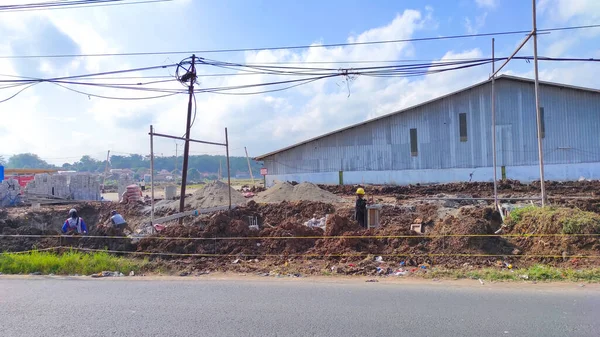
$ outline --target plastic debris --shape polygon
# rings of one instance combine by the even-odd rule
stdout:
[[[316,227],[325,229],[327,217],[323,217],[318,219],[314,217],[313,218],[309,220],[304,223],[304,226],[311,227]]]
[[[481,285],[484,285],[484,281],[480,278],[478,279]]]
[[[238,264],[240,261],[240,259],[237,259],[232,262],[234,264]]]
[[[188,272],[181,272],[179,275],[179,276],[184,277],[190,275],[190,273]]]
[[[407,264],[406,263],[405,261],[401,261],[400,264],[401,267],[403,267]]]
[[[371,283],[375,283],[379,281],[375,279],[370,279],[365,281],[365,282]]]
[[[383,257],[381,256],[377,256],[375,259],[376,262],[381,262],[379,263],[383,262]]]
[[[401,268],[397,270],[394,274],[394,275],[399,276],[404,276],[408,274],[408,271],[405,270]]]
[[[135,276],[135,275],[134,271],[130,271],[129,276]]]
[[[355,267],[355,264],[348,264],[348,267]]]
[[[92,278],[111,277],[123,277],[124,275],[123,273],[116,271],[113,272],[109,271],[104,271],[94,274],[91,275]],[[74,276],[78,276],[77,274]]]
[[[528,280],[529,278],[529,276],[525,274],[518,276],[522,279]]]
[[[34,273],[30,273],[30,275],[36,276],[41,275],[43,274],[40,272],[32,272]]]

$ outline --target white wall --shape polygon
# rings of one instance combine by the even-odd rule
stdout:
[[[396,185],[445,183],[473,181],[482,182],[492,182],[493,169],[489,167],[476,168],[434,169],[392,171],[365,171],[343,172],[343,184],[391,184]],[[579,163],[577,164],[561,164],[545,165],[545,180],[558,181],[574,181],[582,178],[596,180],[600,179],[600,163]],[[312,173],[304,173],[281,175],[266,175],[267,186],[271,186],[277,181],[286,181],[309,182],[320,184],[339,184],[339,172]],[[539,180],[539,166],[514,166],[506,168],[506,178],[520,181],[526,183]],[[500,166],[497,170],[498,179],[502,179]]]

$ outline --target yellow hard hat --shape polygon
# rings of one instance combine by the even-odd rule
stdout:
[[[365,193],[364,189],[362,188],[358,188],[356,192],[357,195],[364,195]]]

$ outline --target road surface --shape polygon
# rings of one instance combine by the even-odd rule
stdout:
[[[313,281],[309,280],[245,279],[225,280],[196,278],[157,280],[57,278],[10,278],[0,275],[0,330],[2,336],[212,336],[511,336],[597,336],[600,329],[600,287],[571,284],[554,287],[518,284],[503,285],[472,282],[467,285],[456,285],[449,281],[412,283],[370,283],[354,280]]]

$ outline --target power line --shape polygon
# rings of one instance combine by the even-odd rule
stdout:
[[[486,33],[456,35],[403,39],[360,42],[303,45],[293,46],[250,48],[215,49],[209,50],[181,51],[138,52],[120,53],[71,54],[37,55],[26,55],[0,56],[1,59],[18,59],[41,58],[59,58],[82,57],[98,57],[121,56],[136,56],[159,55],[194,54],[222,53],[273,50],[300,49],[350,46],[371,45],[394,43],[415,42],[445,40],[464,38],[470,38],[496,36],[512,35],[527,34],[531,32],[530,30],[520,30],[518,31],[510,31]],[[595,28],[599,28],[600,24],[592,25],[572,26],[542,29],[537,29],[538,33]]]
[[[47,10],[68,9],[103,7],[127,5],[143,4],[165,2],[169,2],[174,0],[149,0],[126,2],[120,3],[126,0],[99,0],[97,1],[56,1],[49,3],[45,3],[47,5],[41,6],[43,3],[41,3],[18,5],[0,6],[0,13],[5,12],[23,12]],[[56,4],[58,3],[62,4],[59,6]],[[120,2],[118,3],[111,3],[113,2]]]

